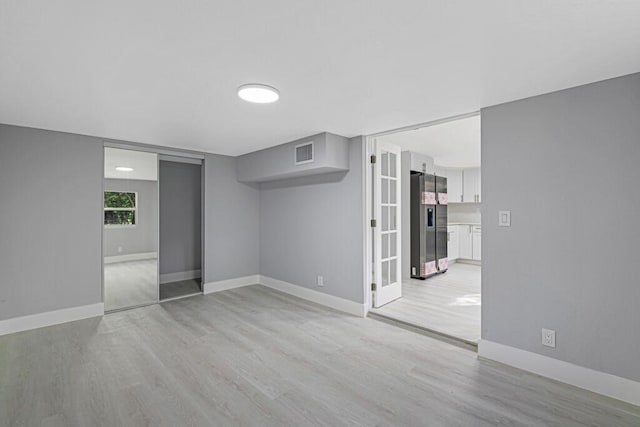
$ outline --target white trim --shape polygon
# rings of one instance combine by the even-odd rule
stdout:
[[[189,280],[194,279],[201,278],[201,270],[193,270],[171,273],[159,274],[160,280],[160,284],[170,283],[185,280]]]
[[[260,284],[260,275],[251,275],[242,277],[230,279],[214,282],[205,283],[203,286],[203,293],[206,294],[218,292],[222,291],[251,285]]]
[[[94,317],[104,316],[104,303],[97,303],[95,304],[87,305],[63,309],[8,319],[0,321],[0,336],[13,333],[55,325],[68,322]]]
[[[464,264],[480,266],[482,265],[481,261],[476,260],[472,260],[464,258],[457,258],[456,261],[462,264]]]
[[[373,203],[372,190],[372,165],[370,162],[370,156],[374,153],[373,138],[365,136],[364,159],[364,168],[363,172],[364,180],[364,202],[365,202],[363,223],[365,232],[364,234],[365,240],[364,276],[363,291],[366,311],[368,312],[372,306],[372,294],[371,283],[373,283],[373,231],[370,225],[370,221],[373,217],[373,212],[372,207]]]
[[[138,253],[123,255],[118,255],[114,256],[104,257],[104,263],[109,264],[121,262],[134,261],[150,259],[154,259],[158,258],[157,252],[150,252],[146,253]]]
[[[287,282],[262,275],[260,277],[260,284],[273,289],[325,306],[360,317],[364,317],[367,311],[365,303],[359,303],[310,289]]]
[[[200,158],[186,157],[171,155],[159,154],[158,157],[159,161],[164,161],[178,163],[184,163],[198,165],[202,165],[203,159]]]
[[[247,276],[215,282],[205,283],[203,287],[203,293],[208,294],[251,285],[259,284],[324,306],[360,317],[366,316],[366,305],[310,289],[262,275]]]
[[[480,340],[478,347],[478,356],[492,360],[546,377],[616,399],[640,406],[640,382],[633,381],[625,378],[587,368],[539,354],[523,350],[486,340]]]
[[[198,159],[205,159],[205,153],[191,150],[185,150],[177,148],[173,148],[148,144],[133,142],[123,142],[107,139],[103,139],[103,147],[114,148],[153,153],[160,155],[165,155],[181,157],[186,157]]]
[[[472,112],[461,114],[444,118],[407,126],[402,127],[380,132],[368,135],[366,136],[373,137],[379,137],[386,136],[397,133],[404,132],[412,130],[417,130],[423,128],[442,124],[467,118],[475,117],[480,115],[480,110]]]

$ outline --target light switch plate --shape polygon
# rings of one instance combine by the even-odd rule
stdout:
[[[498,225],[502,227],[510,227],[511,223],[510,217],[511,215],[511,211],[507,210],[503,211],[499,211],[499,218]]]

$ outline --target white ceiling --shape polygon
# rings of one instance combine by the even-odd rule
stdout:
[[[397,145],[402,149],[427,155],[433,158],[436,165],[448,167],[475,167],[480,166],[481,130],[480,115],[417,129],[395,133],[376,139]]]
[[[157,169],[157,154],[137,151],[111,148],[107,147],[104,154],[104,177],[112,179],[123,179],[146,180],[156,181],[158,176]],[[115,170],[118,166],[130,167],[134,170],[127,172]]]
[[[45,0],[3,0],[0,4],[0,122],[235,155],[286,142],[325,130],[347,136],[368,134],[478,110],[481,107],[640,71],[640,0],[407,0],[402,2],[379,0],[224,0],[212,1],[148,0],[127,1]],[[257,82],[273,85],[281,91],[281,101],[271,105],[255,105],[240,101],[235,94],[238,85]]]

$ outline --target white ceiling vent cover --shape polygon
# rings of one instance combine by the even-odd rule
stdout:
[[[295,164],[298,165],[314,162],[314,155],[313,142],[308,142],[301,144],[295,146]]]

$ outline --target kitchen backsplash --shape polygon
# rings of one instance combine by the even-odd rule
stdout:
[[[454,203],[448,205],[448,223],[481,223],[481,204],[471,203]]]

